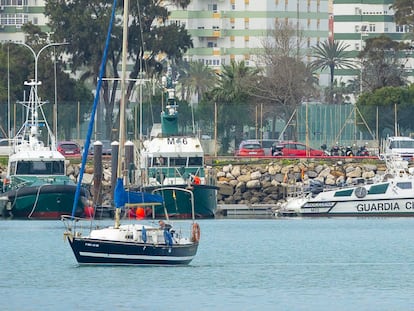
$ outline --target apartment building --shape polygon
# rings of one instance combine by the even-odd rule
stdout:
[[[219,70],[221,65],[229,64],[231,60],[239,61],[244,60],[249,65],[255,65],[255,56],[262,52],[264,40],[269,37],[269,32],[273,29],[276,21],[290,23],[303,33],[305,44],[301,47],[303,55],[309,55],[309,48],[326,39],[329,34],[329,0],[193,0],[185,10],[169,5],[168,8],[171,12],[170,22],[184,24],[193,38],[194,47],[186,53],[185,58],[190,61],[201,61],[215,69]]]
[[[47,31],[49,29],[46,25],[47,20],[44,14],[45,0],[0,0],[0,42],[14,41],[15,42],[24,42],[25,40],[24,35],[21,30],[22,25],[28,22],[32,23],[35,25],[40,26],[43,31]]]
[[[350,46],[348,50],[352,52],[351,55],[355,57],[364,48],[366,39],[376,37],[384,34],[395,40],[409,42],[409,36],[410,30],[408,26],[399,26],[395,24],[394,17],[394,12],[391,7],[393,0],[334,0],[333,5],[333,12],[334,20],[333,31],[335,40],[342,41]],[[406,53],[402,53],[400,61],[405,74],[409,80],[413,81],[414,74],[413,69],[413,54],[412,50],[407,50]],[[345,81],[352,79],[359,74],[359,70],[337,70],[338,79]]]

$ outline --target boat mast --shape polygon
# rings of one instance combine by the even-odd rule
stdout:
[[[123,178],[124,144],[125,146],[125,126],[124,121],[125,117],[126,97],[126,74],[127,52],[128,25],[129,7],[129,0],[124,0],[123,28],[122,54],[121,81],[121,97],[119,109],[120,116],[119,119],[119,146],[118,159],[117,174],[118,178]],[[120,207],[117,206],[115,216],[115,228],[119,228],[120,224]]]

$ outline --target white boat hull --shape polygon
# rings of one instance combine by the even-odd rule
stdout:
[[[410,178],[394,179],[388,182],[339,189],[322,192],[313,197],[309,195],[288,200],[281,208],[278,213],[279,216],[311,216],[316,217],[327,216],[327,217],[336,216],[414,216],[414,188],[413,183],[414,179]]]

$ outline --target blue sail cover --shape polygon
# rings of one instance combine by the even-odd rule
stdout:
[[[125,204],[152,204],[150,203],[157,204],[163,204],[163,197],[159,195],[144,192],[132,191],[127,191],[124,189],[123,180],[122,178],[117,178],[114,194],[114,199],[115,207],[118,208],[125,206]]]
[[[114,200],[115,206],[116,208],[120,208],[124,206],[126,202],[125,197],[126,199],[126,191],[125,191],[122,178],[117,178],[117,179],[114,192]]]
[[[159,195],[145,192],[129,191],[125,191],[125,203],[132,204],[146,204],[144,203],[151,204],[151,203],[158,204],[162,204],[163,202],[163,197]]]

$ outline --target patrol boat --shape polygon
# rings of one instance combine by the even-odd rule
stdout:
[[[370,184],[364,184],[324,191],[317,193],[309,192],[297,197],[289,199],[283,204],[277,214],[277,216],[327,217],[350,216],[369,216],[382,217],[395,216],[399,217],[406,216],[414,216],[414,172],[412,168],[408,169],[408,162],[398,157],[386,160],[387,166],[387,171],[380,179]]]

